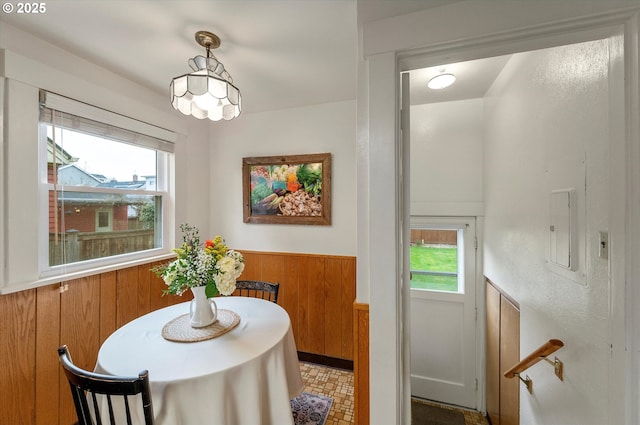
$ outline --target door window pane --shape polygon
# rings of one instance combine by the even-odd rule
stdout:
[[[425,229],[411,229],[410,254],[411,288],[455,292],[461,292],[462,287],[459,283],[458,265],[460,264],[458,245],[459,230]]]

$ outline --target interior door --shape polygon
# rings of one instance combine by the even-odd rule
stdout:
[[[413,217],[411,221],[410,253],[411,273],[411,391],[413,396],[477,410],[476,329],[476,229],[475,218],[455,218]]]

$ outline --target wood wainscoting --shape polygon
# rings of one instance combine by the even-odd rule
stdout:
[[[494,283],[487,278],[486,284],[486,401],[487,415],[493,425],[516,425],[520,423],[519,416],[519,405],[520,383],[519,379],[508,379],[502,374],[520,361],[520,315],[519,304]]]
[[[369,305],[355,302],[353,307],[354,323],[353,329],[354,335],[354,423],[357,425],[369,425],[370,422],[369,381]]]
[[[77,421],[68,385],[61,370],[56,350],[62,344],[68,344],[75,364],[92,371],[100,345],[117,328],[138,317],[168,305],[188,301],[191,296],[162,296],[165,283],[150,270],[156,263],[142,265],[69,281],[62,285],[51,285],[0,296],[0,424],[41,425],[69,425]],[[246,268],[242,278],[280,282],[279,304],[289,313],[298,349],[322,355],[353,360],[353,303],[355,299],[355,257],[253,252],[244,252]]]
[[[297,348],[300,351],[348,360],[353,360],[353,325],[352,308],[356,293],[356,257],[242,251],[245,258],[245,269],[241,278],[267,281],[280,283],[278,302],[290,315]]]

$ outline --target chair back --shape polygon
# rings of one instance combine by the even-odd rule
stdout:
[[[144,370],[136,377],[125,377],[93,373],[82,369],[73,364],[69,351],[66,344],[58,348],[59,359],[69,383],[76,411],[80,425],[93,425],[92,415],[96,425],[101,425],[104,417],[107,413],[111,424],[119,424],[123,423],[118,413],[122,413],[128,425],[132,425],[131,412],[128,396],[135,396],[140,394],[145,420],[145,425],[154,425],[152,401],[150,391],[148,371]],[[113,401],[121,397],[124,404],[124,412],[119,412],[119,409],[114,409]],[[107,412],[101,412],[105,399]],[[92,410],[91,412],[89,403],[91,403]]]
[[[236,283],[236,288],[238,295],[265,299],[277,303],[279,288],[279,283],[275,283],[251,280],[238,280]]]

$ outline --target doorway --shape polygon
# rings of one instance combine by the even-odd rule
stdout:
[[[403,97],[403,115],[409,115],[409,132],[403,125],[403,138],[406,132],[411,136],[403,141],[410,149],[409,174],[410,233],[406,257],[412,260],[415,255],[412,251],[440,249],[456,253],[455,269],[437,264],[435,269],[421,270],[414,264],[409,265],[411,289],[407,295],[410,300],[410,384],[412,396],[480,411],[484,410],[483,337],[483,310],[481,259],[478,252],[478,239],[483,223],[483,95],[511,56],[505,56],[413,70],[406,73],[402,83],[408,82],[408,100]],[[426,84],[429,74],[435,75],[448,71],[456,72],[460,78],[447,94],[440,91],[427,92]],[[420,282],[427,275],[443,282],[443,286],[422,287]],[[483,74],[479,80],[461,78],[465,73],[476,78]],[[404,114],[404,108],[409,108],[410,114]]]
[[[536,302],[543,314],[529,314],[525,323],[524,345],[539,345],[537,332],[562,333],[550,319],[555,311],[572,312],[557,298],[549,300],[540,294],[553,292],[559,282],[581,295],[590,275],[594,278],[593,285],[605,287],[607,262],[597,258],[588,248],[588,229],[586,217],[588,194],[592,203],[588,205],[590,217],[609,225],[608,196],[605,190],[592,184],[587,192],[587,180],[608,180],[606,171],[609,146],[608,121],[602,120],[600,137],[581,133],[581,128],[594,128],[598,118],[608,116],[602,102],[563,103],[560,109],[554,95],[561,93],[568,99],[574,99],[571,85],[563,91],[558,89],[559,80],[550,78],[534,79],[536,71],[588,64],[588,71],[603,70],[597,75],[607,75],[607,52],[615,49],[616,38],[594,40],[509,55],[497,74],[499,78],[493,87],[490,81],[488,95],[475,99],[454,98],[434,100],[426,105],[413,105],[415,96],[411,95],[411,189],[410,206],[411,216],[458,215],[474,216],[472,203],[489,204],[488,222],[493,234],[488,235],[487,276],[499,276],[509,293],[519,293]],[[451,303],[416,302],[416,291],[412,288],[410,299],[411,321],[411,394],[466,407],[484,409],[482,401],[474,405],[448,390],[456,385],[462,389],[462,373],[445,375],[458,353],[451,343],[452,331],[446,327],[456,318],[460,324],[465,316],[463,310]],[[577,268],[553,266],[548,234],[551,194],[568,187],[577,193],[578,222],[583,222],[578,239]],[[594,97],[608,100],[610,85],[603,83],[599,85],[577,84],[576,98],[588,88]],[[416,125],[423,127],[428,149],[421,153],[415,149],[414,137]],[[456,334],[467,343],[484,345],[482,328],[476,327],[476,334]],[[581,83],[592,75],[578,67],[561,75]],[[427,70],[435,74],[459,70],[459,76],[464,74],[461,64],[433,66]],[[598,339],[606,343],[610,341],[606,328],[593,319],[591,338],[599,328]],[[466,121],[460,117],[468,112],[477,115],[479,123],[465,133]],[[611,293],[604,293],[591,303],[604,310]],[[506,260],[517,273],[517,278],[510,279],[503,277]],[[483,312],[484,292],[476,288],[478,310]],[[464,145],[460,142],[475,131],[483,136]],[[479,363],[472,358],[468,363],[459,362],[457,372]],[[448,318],[437,322],[435,330],[424,324],[438,317]],[[475,143],[485,146],[474,156],[471,147]],[[485,179],[491,185],[480,184],[480,190],[467,190]],[[479,388],[484,388],[482,371],[478,370]],[[414,161],[429,161],[414,171]],[[441,346],[451,346],[447,356],[440,352]],[[606,383],[606,373],[602,372],[596,379]],[[492,153],[493,157],[482,158],[485,151]],[[589,116],[589,127],[580,119]],[[479,165],[481,170],[474,174],[474,167]],[[474,282],[481,288],[482,278]],[[448,315],[458,309],[458,316]],[[421,118],[415,111],[423,109]],[[600,411],[606,412],[604,402]],[[517,96],[510,95],[515,88]]]

